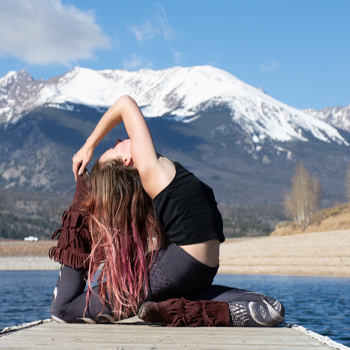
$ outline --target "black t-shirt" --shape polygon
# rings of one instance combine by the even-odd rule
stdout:
[[[225,239],[223,232],[223,224],[221,215],[218,209],[214,194],[211,188],[200,180],[190,172],[184,168],[179,163],[174,162],[176,173],[174,178],[169,185],[158,194],[153,200],[158,219],[160,223],[163,227],[170,240],[178,245],[186,245],[204,242],[213,239],[219,239],[222,243]]]

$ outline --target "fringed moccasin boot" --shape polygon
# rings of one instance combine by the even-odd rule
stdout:
[[[146,322],[155,323],[165,323],[171,327],[190,327],[213,326],[227,326],[230,324],[230,320],[228,304],[226,302],[212,301],[190,301],[183,298],[179,299],[172,299],[162,302],[147,302],[142,305],[139,311],[138,317]]]

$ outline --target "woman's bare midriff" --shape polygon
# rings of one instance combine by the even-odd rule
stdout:
[[[208,266],[213,267],[217,267],[219,263],[219,251],[220,243],[218,239],[214,239],[209,241],[190,245],[184,245],[180,247],[196,259],[202,263]]]

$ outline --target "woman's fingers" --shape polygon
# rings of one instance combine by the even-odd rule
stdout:
[[[89,162],[87,162],[84,160],[81,164],[80,169],[79,167],[78,174],[79,176],[83,175],[86,169],[86,165],[87,166]]]
[[[84,173],[87,166],[91,160],[92,158],[93,152],[94,151],[89,149],[85,150],[84,147],[78,151],[73,157],[72,162],[72,170],[74,174],[76,182],[77,180],[77,176],[81,175]]]
[[[75,181],[77,181],[78,172],[80,167],[81,161],[78,157],[78,153],[74,155],[72,159],[72,170],[74,174],[75,178]]]

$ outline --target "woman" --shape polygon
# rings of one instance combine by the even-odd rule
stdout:
[[[67,267],[62,268],[52,306],[52,314],[58,320],[73,322],[90,319],[95,321],[119,319],[136,313],[144,300],[158,301],[181,297],[194,300],[197,296],[220,301],[206,305],[201,301],[202,314],[213,313],[212,319],[217,319],[218,315],[225,314],[223,325],[242,323],[240,309],[245,308],[245,324],[249,318],[258,325],[273,325],[282,321],[283,306],[273,299],[253,293],[222,287],[210,287],[218,268],[220,243],[224,241],[222,221],[212,190],[180,165],[156,153],[151,135],[141,111],[134,100],[128,96],[123,96],[106,112],[84,145],[74,156],[72,169],[76,179],[83,174],[93,155],[94,150],[101,140],[119,123],[123,122],[130,139],[122,141],[118,140],[115,146],[104,153],[91,172],[91,191],[83,203],[90,214],[90,227],[92,239],[92,251],[90,257],[88,293],[83,293],[85,269],[78,270]],[[191,321],[185,315],[179,316],[183,321],[166,316],[164,312],[172,307],[185,309],[196,308],[200,304],[190,304],[184,299],[177,299],[166,304],[146,303],[139,315],[147,320],[190,325]],[[153,216],[153,204],[158,220],[170,242],[164,249],[158,249],[160,233]],[[99,278],[98,292],[91,288],[91,279],[101,261],[106,262]],[[147,255],[147,244],[156,240],[155,257]],[[271,316],[271,322],[260,321],[260,304],[264,314]],[[228,298],[236,303],[230,308],[226,300],[221,301],[220,297]],[[76,287],[67,292],[73,280]],[[241,303],[237,312],[237,302]]]

